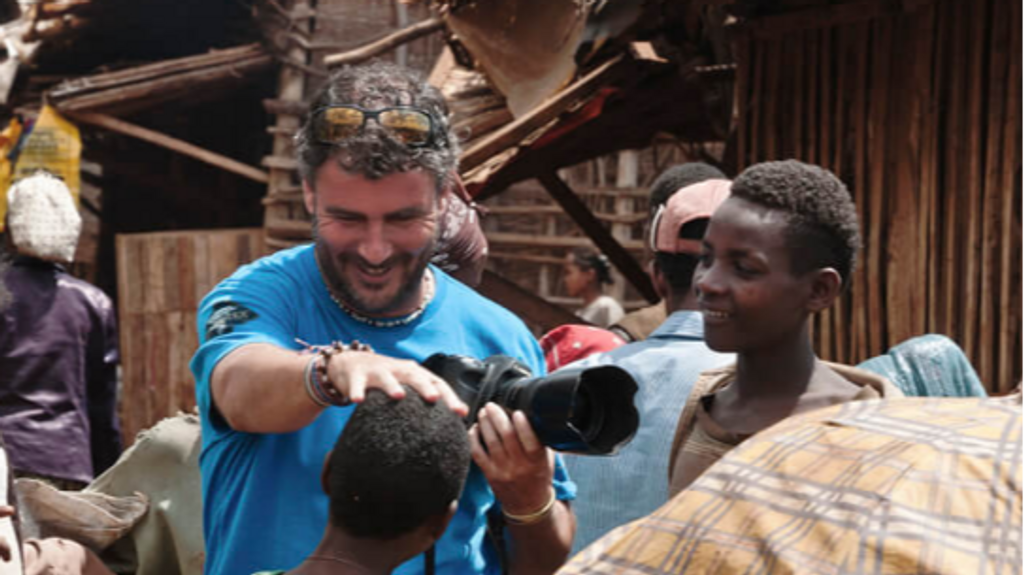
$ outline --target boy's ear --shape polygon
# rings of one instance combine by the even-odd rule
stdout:
[[[824,310],[830,307],[841,292],[843,284],[841,276],[834,268],[826,267],[811,272],[810,296],[808,302],[808,311],[813,314]]]
[[[433,542],[439,540],[446,530],[450,522],[453,518],[458,508],[458,500],[453,500],[450,504],[445,513],[430,517],[427,522],[428,533]]]

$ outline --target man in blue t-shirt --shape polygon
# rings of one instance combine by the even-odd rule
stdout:
[[[197,317],[201,345],[192,362],[202,420],[203,447],[200,459],[203,487],[207,574],[247,575],[260,569],[290,569],[312,552],[326,525],[328,501],[318,486],[322,461],[352,413],[348,403],[361,403],[368,388],[379,388],[396,399],[404,395],[403,383],[429,401],[441,400],[462,416],[468,409],[445,382],[417,364],[438,351],[482,358],[500,353],[518,359],[539,375],[545,365],[539,347],[519,318],[428,264],[436,241],[439,199],[446,193],[457,162],[458,146],[450,132],[447,109],[439,92],[405,69],[380,63],[335,72],[311,103],[309,118],[296,138],[306,208],[313,214],[314,244],[283,251],[242,268],[205,297]],[[477,415],[479,422],[468,431],[473,465],[455,516],[437,545],[434,560],[439,573],[499,573],[500,561],[486,536],[488,511],[499,508],[505,519],[504,544],[512,573],[552,572],[566,559],[576,526],[568,503],[576,493],[558,458],[539,442],[524,415],[488,403]],[[414,558],[395,573],[423,573],[425,559]]]

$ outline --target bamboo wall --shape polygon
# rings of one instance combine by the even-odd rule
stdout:
[[[195,405],[195,383],[188,365],[197,347],[196,312],[202,299],[218,282],[263,253],[263,230],[246,228],[242,229],[128,234],[118,235],[116,241],[118,280],[118,308],[122,377],[120,415],[124,445],[130,445],[138,432],[179,411],[190,411]]]
[[[963,347],[991,392],[1007,392],[1021,380],[1021,3],[1013,0],[983,0],[974,2],[904,2],[902,11],[891,11],[900,3],[862,2],[764,18],[742,27],[736,36],[738,125],[737,154],[740,168],[761,161],[793,157],[827,167],[839,175],[854,194],[866,246],[849,293],[833,309],[817,318],[814,337],[822,357],[856,363],[912,336],[932,332],[949,335]]]

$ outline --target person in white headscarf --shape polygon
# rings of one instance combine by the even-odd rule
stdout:
[[[0,425],[15,476],[45,479],[61,489],[81,488],[114,462],[121,451],[120,431],[116,411],[116,367],[119,360],[114,312],[110,298],[95,286],[69,275],[63,266],[73,261],[82,222],[67,186],[55,176],[39,173],[16,182],[8,192],[8,210],[5,243],[11,263],[2,278],[13,300],[0,314]]]

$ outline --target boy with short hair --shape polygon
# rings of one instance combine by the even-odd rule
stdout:
[[[671,495],[681,491],[730,449],[755,433],[791,415],[839,403],[875,398],[903,396],[899,389],[884,378],[856,368],[820,361],[813,352],[808,323],[813,314],[829,308],[849,282],[860,244],[856,211],[845,185],[827,170],[793,160],[758,164],[747,169],[732,184],[731,195],[713,215],[704,238],[694,283],[703,317],[706,344],[715,351],[738,353],[736,364],[704,373],[696,383],[678,424],[669,467]]]
[[[380,390],[369,390],[364,402],[358,406],[324,464],[322,486],[330,499],[328,524],[323,538],[316,548],[300,565],[289,571],[289,575],[348,574],[389,574],[402,563],[430,549],[444,532],[455,512],[470,462],[470,448],[464,423],[455,413],[440,403],[429,403],[409,389],[402,400],[393,400]],[[270,526],[287,537],[287,525]],[[285,572],[268,570],[265,574]]]

